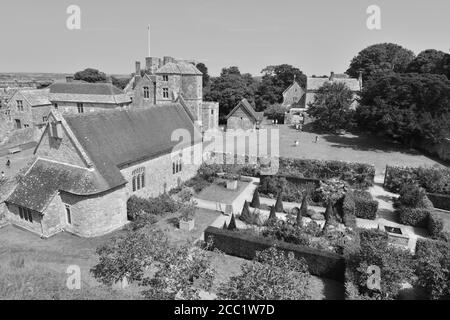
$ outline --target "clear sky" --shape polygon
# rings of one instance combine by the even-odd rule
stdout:
[[[308,74],[324,75],[331,71],[344,72],[353,56],[368,45],[383,42],[395,42],[412,50],[416,53],[432,47],[449,53],[450,47],[450,0],[444,0],[270,0],[49,0],[0,0],[0,72],[74,72],[87,67],[94,67],[108,73],[128,74],[134,71],[134,61],[140,58],[142,62],[147,54],[147,25],[151,24],[152,56],[166,55],[205,62],[212,75],[217,75],[223,67],[237,65],[241,71],[258,75],[265,66],[284,63],[292,64]],[[367,15],[366,10],[369,5],[378,5],[381,9],[381,30],[370,31],[366,26]],[[68,5],[78,5],[81,9],[81,30],[68,30],[66,26],[68,16],[66,12]]]

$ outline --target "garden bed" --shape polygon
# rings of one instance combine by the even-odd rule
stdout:
[[[226,188],[226,180],[222,179],[217,179],[214,183],[202,190],[195,198],[211,201],[230,204],[236,199],[249,184],[249,182],[239,181],[237,183],[237,190],[231,190]]]

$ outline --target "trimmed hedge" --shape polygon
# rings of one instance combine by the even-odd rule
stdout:
[[[354,197],[350,195],[348,196],[346,195],[343,200],[342,206],[343,222],[346,227],[356,228],[356,216],[355,214],[356,210],[355,202],[353,198]]]
[[[398,193],[404,185],[411,184],[416,184],[425,189],[429,193],[433,193],[450,195],[450,168],[445,168],[401,167],[387,166],[384,184],[384,187],[388,190],[392,192]]]
[[[430,234],[432,238],[438,238],[441,234],[443,231],[444,226],[442,218],[437,214],[431,211],[429,216],[428,223],[428,231]]]
[[[427,228],[429,221],[429,217],[431,213],[429,209],[417,208],[403,207],[398,210],[400,223],[402,224],[409,225],[414,227]]]
[[[437,208],[444,210],[450,211],[450,195],[440,194],[431,193],[427,193],[427,197],[430,199],[436,209]]]
[[[350,215],[354,207],[354,215],[359,218],[373,220],[375,220],[377,216],[378,206],[378,201],[374,200],[372,196],[369,192],[365,191],[356,191],[352,192],[348,192],[344,199],[343,211],[344,209],[344,220],[346,215]]]
[[[278,249],[288,252],[293,252],[296,258],[304,258],[309,268],[310,273],[317,276],[333,279],[342,282],[344,281],[345,265],[345,261],[342,256],[334,253],[316,250],[311,248],[274,240],[269,238],[259,237],[245,233],[237,232],[233,232],[213,227],[208,227],[204,233],[205,239],[212,239],[214,247],[218,249],[226,254],[247,259],[254,259],[257,251],[262,251],[276,245]]]

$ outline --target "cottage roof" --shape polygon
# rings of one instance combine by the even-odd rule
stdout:
[[[54,83],[49,88],[50,91],[49,96],[50,101],[76,102],[85,103],[123,104],[130,103],[131,101],[129,97],[120,89],[109,83],[94,83],[72,82],[67,83]]]
[[[202,74],[193,64],[185,62],[169,62],[164,65],[157,70],[155,74],[177,74],[196,75],[202,75]]]
[[[49,100],[49,89],[35,89],[33,90],[21,90],[17,91],[18,93],[22,95],[27,102],[33,107],[34,106],[39,106],[50,105],[51,103]],[[11,96],[10,101],[12,97]]]
[[[233,115],[239,108],[243,108],[246,112],[253,120],[258,122],[262,120],[265,113],[261,112],[256,112],[248,101],[247,99],[242,99],[231,112],[227,115],[226,119],[227,119]]]

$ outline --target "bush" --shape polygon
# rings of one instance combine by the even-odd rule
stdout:
[[[216,179],[218,173],[223,172],[223,169],[221,165],[217,164],[207,164],[203,163],[198,170],[198,171],[197,175],[204,180],[211,183]]]
[[[167,213],[171,213],[176,212],[179,208],[179,204],[166,194],[164,194],[156,198],[152,198],[146,199],[135,196],[130,197],[127,203],[127,211],[128,219],[132,221],[136,220],[140,215],[147,214],[159,216],[163,215]]]
[[[354,192],[355,213],[356,217],[364,219],[375,220],[377,216],[378,206],[378,202],[372,198],[371,194],[367,192]]]
[[[416,268],[415,272],[418,278],[417,284],[424,289],[429,295],[431,299],[450,299],[450,244],[443,241],[439,241],[423,239],[418,239],[416,246],[415,258],[416,262]]]
[[[354,195],[352,192],[348,192],[344,198],[342,206],[343,218],[343,222],[346,227],[355,228],[356,226],[356,207],[354,199]]]
[[[395,202],[396,207],[404,206],[412,208],[423,208],[432,209],[433,207],[431,201],[427,198],[426,193],[424,189],[416,185],[412,184],[407,184],[402,187],[399,193],[400,194],[399,198]]]
[[[450,195],[428,193],[427,196],[432,203],[435,208],[437,208],[445,210],[450,211]]]
[[[414,227],[427,228],[427,227],[429,223],[429,217],[431,212],[427,209],[417,208],[404,207],[398,210],[400,222],[402,224],[409,225]]]
[[[211,185],[211,182],[209,182],[205,180],[201,177],[197,175],[197,176],[194,177],[186,182],[185,183],[186,186],[189,187],[193,188],[195,193],[200,193],[202,190]]]
[[[436,238],[440,237],[440,236],[443,231],[444,226],[442,218],[437,214],[433,212],[432,211],[429,215],[428,224],[428,231],[430,234],[432,238]]]
[[[409,167],[386,167],[386,176],[384,185],[387,190],[397,193],[401,190],[403,186],[410,184],[415,184],[423,188],[430,193],[445,194],[450,195],[450,168],[427,168],[419,167],[415,168]]]

